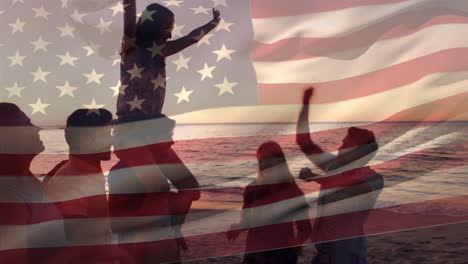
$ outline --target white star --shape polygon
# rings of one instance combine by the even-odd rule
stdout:
[[[219,88],[220,90],[218,96],[220,96],[226,92],[231,93],[229,94],[234,94],[234,91],[233,93],[232,88],[238,84],[238,83],[233,82],[231,83],[228,81],[226,77],[225,76],[223,83],[215,85],[215,87]]]
[[[161,74],[158,74],[157,78],[153,80],[150,81],[154,84],[154,89],[156,89],[160,87],[165,88],[166,88],[165,81],[165,80],[162,76]]]
[[[110,26],[112,22],[112,21],[105,22],[101,16],[100,21],[101,22],[97,25],[94,26],[99,30],[101,35],[105,33],[103,32],[111,32]]]
[[[64,27],[57,27],[60,31],[61,32],[60,37],[70,36],[70,37],[74,38],[74,33],[75,28],[70,26],[67,21]]]
[[[74,61],[79,59],[76,57],[74,57],[70,56],[69,52],[67,51],[65,55],[57,55],[61,60],[60,65],[68,64],[72,66],[75,66]]]
[[[229,23],[227,22],[222,18],[221,18],[219,23],[216,29],[216,32],[224,29],[225,30],[229,32],[231,32],[230,28],[229,27],[233,25],[233,23]]]
[[[132,110],[137,109],[142,110],[142,105],[141,107],[142,103],[146,100],[144,99],[138,99],[137,95],[135,95],[134,99],[131,101],[126,102],[131,106],[129,111],[134,111]]]
[[[112,66],[114,66],[120,63],[121,61],[121,56],[118,50],[116,48],[114,51],[114,54],[109,57],[109,58],[113,60]]]
[[[178,71],[182,68],[184,68],[189,69],[188,64],[189,60],[190,62],[191,57],[184,58],[182,54],[180,54],[178,59],[172,62],[177,65],[177,67],[176,71]]]
[[[40,80],[44,82],[48,82],[46,80],[46,76],[50,74],[50,72],[43,72],[41,67],[39,66],[37,71],[35,72],[30,72],[34,77],[33,82],[39,81]]]
[[[155,11],[150,11],[145,9],[145,11],[141,14],[140,18],[140,22],[142,25],[145,21],[149,20],[147,21],[154,21],[152,15],[157,12]]]
[[[129,70],[126,71],[130,74],[131,74],[130,80],[133,80],[135,78],[140,78],[140,79],[142,78],[141,74],[144,69],[143,67],[141,68],[138,67],[136,63],[135,62],[133,69]]]
[[[32,41],[31,43],[34,47],[33,53],[39,50],[44,50],[42,51],[47,52],[47,45],[53,44],[51,43],[53,42],[44,41],[41,36],[40,35],[37,41]]]
[[[90,74],[83,74],[84,76],[88,78],[87,83],[88,84],[92,83],[93,82],[99,84],[101,84],[100,79],[101,78],[105,75],[103,74],[97,74],[94,68]]]
[[[126,37],[125,40],[125,46],[126,50],[130,49],[132,47],[136,47],[136,38],[132,38]]]
[[[87,15],[86,14],[82,14],[78,12],[79,11],[75,9],[73,13],[70,16],[71,19],[76,22],[79,23],[83,24],[84,23],[83,21],[83,17]]]
[[[5,88],[9,93],[8,98],[11,98],[13,96],[17,96],[21,98],[21,94],[22,90],[26,87],[19,87],[17,83],[18,82],[15,82],[12,87],[9,87]]]
[[[221,49],[212,52],[218,55],[217,60],[217,62],[224,58],[229,59],[227,60],[232,60],[231,55],[236,50],[231,50],[227,49],[225,45],[223,44]]]
[[[116,5],[112,7],[108,8],[111,9],[113,12],[112,16],[114,16],[118,14],[119,13],[124,13],[124,6],[119,0]]]
[[[173,0],[169,0],[167,1],[163,1],[163,3],[167,6],[172,6],[172,5],[176,6],[180,6],[180,2],[181,3],[184,1]]]
[[[211,0],[214,2],[213,7],[215,7],[219,5],[221,5],[227,7],[226,0]]]
[[[211,78],[211,79],[213,78],[212,73],[212,72],[216,67],[217,66],[209,67],[208,66],[206,62],[204,65],[204,68],[198,71],[198,73],[200,73],[202,75],[201,80],[202,81],[207,77]]]
[[[32,8],[32,9],[35,13],[35,18],[40,17],[45,18],[43,19],[48,20],[48,16],[52,15],[53,14],[49,12],[44,9],[43,5],[42,4],[40,8]]]
[[[14,5],[16,3],[24,3],[24,0],[13,0],[11,5]]]
[[[88,46],[85,46],[83,47],[87,52],[86,56],[89,56],[98,51],[101,47],[102,46],[91,41]]]
[[[5,11],[4,10],[0,10],[0,15],[5,13]]]
[[[129,85],[121,85],[121,81],[120,80],[118,81],[116,86],[109,87],[110,89],[114,91],[113,97],[114,95],[114,97],[118,95],[119,93],[123,95],[124,93],[125,88],[129,87],[127,86]]]
[[[46,108],[51,105],[49,104],[44,104],[42,103],[40,98],[38,98],[35,104],[29,104],[29,106],[33,108],[32,115],[33,115],[38,112],[42,113],[42,114],[46,115],[45,108]]]
[[[61,97],[65,95],[70,95],[68,96],[74,97],[73,92],[75,90],[79,88],[77,87],[70,86],[70,85],[68,81],[67,80],[63,86],[56,86],[56,88],[60,90],[60,94],[59,97]]]
[[[191,102],[190,101],[189,97],[193,92],[193,90],[186,91],[185,87],[182,87],[182,89],[180,93],[175,93],[174,95],[179,98],[178,99],[177,104],[178,104],[183,101]]]
[[[165,45],[164,44],[162,45],[157,45],[156,42],[153,42],[153,46],[151,48],[147,48],[148,51],[151,51],[152,55],[152,59],[153,58],[157,55],[163,56],[162,49],[163,49]]]
[[[197,46],[198,48],[201,44],[205,44],[210,45],[209,39],[215,35],[210,33],[208,34],[206,34],[202,29],[199,36],[192,37],[192,39],[196,40],[198,43],[197,42]]]
[[[62,4],[62,8],[66,8],[68,4],[68,0],[61,0]]]
[[[9,24],[12,28],[12,34],[16,33],[17,32],[24,32],[24,29],[23,28],[26,23],[27,22],[22,22],[18,17],[16,21],[14,24]]]
[[[84,107],[88,109],[87,114],[88,115],[94,113],[98,115],[100,115],[99,107],[100,108],[102,108],[106,105],[100,105],[96,104],[95,98],[94,100],[93,98],[91,104],[87,105],[81,105]]]
[[[172,37],[173,39],[177,37],[182,37],[183,35],[183,34],[181,30],[186,26],[184,25],[178,25],[174,24],[174,27],[172,31]]]
[[[194,12],[194,14],[198,14],[200,13],[205,14],[209,14],[210,9],[208,8],[206,8],[200,5],[201,6],[199,6],[195,8],[189,8],[192,9]]]
[[[15,56],[11,56],[7,58],[10,60],[10,67],[17,65],[21,66],[25,66],[23,64],[23,60],[27,57],[25,56],[21,56],[20,57],[19,52],[17,49]]]

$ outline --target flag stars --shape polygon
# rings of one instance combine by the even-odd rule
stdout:
[[[99,24],[95,26],[100,32],[101,35],[105,33],[106,32],[111,32],[110,26],[112,23],[112,21],[109,21],[105,22],[101,16]]]
[[[192,37],[192,39],[196,40],[198,43],[197,42],[197,47],[198,47],[203,44],[211,45],[209,39],[215,35],[210,33],[208,34],[206,34],[202,29],[199,36]]]
[[[189,96],[193,93],[193,90],[186,90],[183,86],[181,92],[173,94],[178,98],[177,103],[177,104],[181,103],[183,101],[190,102]]]
[[[66,8],[68,5],[68,0],[61,0],[62,6],[62,8]]]
[[[113,11],[113,12],[112,16],[114,16],[118,14],[119,13],[124,13],[124,5],[120,2],[122,1],[118,1],[116,5],[112,7],[108,8]]]
[[[17,50],[14,56],[11,56],[7,58],[10,60],[10,67],[12,67],[16,65],[23,66],[23,60],[27,57],[25,56],[21,56],[19,55],[19,51]]]
[[[212,0],[213,2],[213,7],[215,7],[219,5],[219,6],[223,6],[227,7],[226,0]]]
[[[184,36],[182,32],[182,29],[186,26],[184,25],[178,25],[174,24],[174,27],[172,31],[172,37],[173,39],[177,37],[181,37]]]
[[[78,87],[74,87],[70,85],[68,81],[67,80],[63,86],[56,86],[56,88],[60,90],[60,94],[59,97],[61,97],[65,95],[70,95],[68,96],[74,97],[73,91],[74,91],[79,88]]]
[[[12,0],[12,4],[10,5],[13,5],[17,3],[24,3],[24,0]]]
[[[166,88],[165,79],[161,74],[158,74],[157,78],[153,80],[150,81],[154,84],[154,89],[156,89],[160,87],[165,88]]]
[[[75,28],[70,26],[67,21],[64,27],[57,27],[60,32],[61,32],[60,37],[63,37],[68,36],[72,38],[74,38],[74,34]]]
[[[140,79],[142,78],[141,74],[144,69],[143,67],[141,68],[138,67],[136,63],[135,62],[133,69],[129,70],[126,71],[131,75],[130,80],[133,80],[135,78],[140,78]]]
[[[155,11],[150,11],[145,9],[145,11],[141,14],[140,19],[140,23],[142,24],[146,22],[147,21],[154,21],[152,15],[157,12]]]
[[[32,8],[32,10],[33,10],[35,14],[35,18],[40,17],[45,18],[43,19],[48,20],[48,16],[52,15],[52,13],[45,10],[43,5],[42,4],[40,8]]]
[[[230,28],[229,27],[233,25],[233,23],[229,23],[227,22],[222,18],[221,18],[219,23],[217,27],[216,28],[216,32],[217,32],[221,30],[225,30],[229,32],[231,32]]]
[[[156,42],[153,42],[153,46],[151,48],[147,48],[148,51],[151,51],[152,55],[152,59],[153,58],[157,55],[163,56],[162,49],[163,49],[165,45],[164,44],[162,45],[157,45]]]
[[[33,83],[39,81],[47,82],[46,77],[51,73],[49,72],[44,72],[40,66],[39,66],[37,71],[35,72],[30,72],[30,74],[32,74],[34,78],[33,81]]]
[[[70,16],[71,19],[76,22],[82,24],[84,24],[83,17],[87,15],[85,14],[79,13],[78,10],[75,9],[73,13]]]
[[[227,49],[225,45],[223,44],[220,50],[216,50],[212,52],[218,55],[217,60],[217,62],[223,59],[224,58],[228,60],[232,60],[231,55],[231,54],[235,52],[235,50],[233,50]]]
[[[207,77],[211,78],[212,79],[213,79],[212,72],[216,67],[217,66],[209,67],[208,66],[206,62],[204,65],[204,68],[198,71],[198,73],[200,73],[202,75],[201,80],[202,81]]]
[[[76,57],[72,57],[67,51],[65,55],[57,55],[57,57],[61,59],[60,65],[69,64],[67,65],[75,66],[74,61],[79,59]]]
[[[114,91],[113,97],[118,96],[116,95],[122,94],[122,95],[124,94],[124,90],[129,86],[127,85],[122,85],[120,80],[118,81],[116,86],[108,87],[113,91]]]
[[[94,68],[90,74],[83,74],[87,79],[88,77],[87,84],[94,83],[101,84],[101,83],[100,79],[105,75],[103,74],[97,74],[95,70]]]
[[[114,54],[109,57],[112,61],[113,61],[112,66],[114,66],[121,63],[121,55],[120,55],[118,50],[114,50]]]
[[[21,92],[26,88],[24,87],[19,87],[17,82],[14,82],[13,86],[5,88],[9,93],[8,98],[10,98],[14,96],[21,98]]]
[[[12,29],[12,34],[16,33],[17,32],[24,32],[24,27],[26,23],[26,22],[21,21],[19,18],[17,18],[15,23],[9,24]]]
[[[225,76],[223,83],[219,84],[217,84],[214,86],[220,89],[218,96],[220,96],[225,93],[227,92],[231,94],[235,94],[234,93],[232,89],[234,87],[239,84],[234,82],[229,82],[227,78]]]
[[[130,105],[130,112],[136,109],[143,111],[142,110],[142,103],[146,100],[144,99],[139,99],[137,95],[135,95],[134,99],[131,101],[129,101],[126,103]]]
[[[180,54],[178,59],[172,62],[177,65],[176,72],[183,68],[189,69],[188,64],[188,63],[191,59],[191,57],[184,58],[182,54]]]
[[[177,6],[179,7],[182,2],[183,4],[183,1],[173,0],[169,0],[167,1],[163,1],[164,5],[169,6]]]
[[[50,104],[46,104],[42,103],[40,98],[38,98],[35,104],[29,104],[30,107],[32,107],[32,115],[36,114],[37,113],[43,113],[41,114],[46,115],[45,109],[50,106]]]
[[[45,52],[47,52],[47,46],[51,44],[52,44],[52,42],[44,41],[42,37],[43,36],[39,36],[38,40],[36,41],[32,41],[31,43],[34,47],[34,48],[33,52],[37,52],[37,51],[41,50]]]
[[[89,45],[83,47],[87,52],[86,56],[89,56],[93,54],[98,51],[101,47],[102,46],[91,41],[89,44]]]
[[[206,8],[200,5],[201,6],[199,6],[195,8],[189,8],[192,9],[194,12],[194,14],[205,14],[209,15],[209,13],[210,9],[208,8]]]
[[[81,106],[85,107],[87,110],[88,108],[87,115],[94,113],[98,115],[100,115],[100,113],[99,109],[104,107],[105,106],[104,104],[100,105],[97,104],[95,100],[96,99],[92,99],[92,100],[91,104],[87,105],[83,105]]]

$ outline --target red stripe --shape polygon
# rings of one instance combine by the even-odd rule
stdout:
[[[89,262],[93,259],[124,259],[129,257],[139,263],[143,263],[140,258],[142,248],[153,249],[156,254],[161,254],[160,258],[164,257],[160,250],[167,247],[170,241],[164,241],[118,245],[101,245],[74,247],[21,249],[0,251],[0,262],[5,263],[27,263],[20,258],[29,253],[36,263],[66,263],[72,259],[80,259]],[[344,214],[333,217],[333,221],[340,223],[346,223],[348,218],[364,215],[369,215],[364,227],[364,234],[355,228],[343,229],[338,233],[334,235],[327,232],[321,233],[327,239],[340,239],[363,235],[372,235],[409,229],[420,228],[464,222],[468,221],[468,216],[457,216],[422,214],[413,214],[395,213],[380,209],[369,210]],[[184,260],[197,259],[245,253],[245,232],[234,242],[227,241],[225,233],[221,232],[188,237],[185,240],[190,250],[184,255]],[[395,206],[390,208],[398,210],[405,210],[406,208],[435,206],[440,207],[445,207],[449,204],[466,204],[468,196],[456,197]],[[306,243],[326,241],[318,238],[320,234],[314,233]],[[278,240],[278,246],[292,246],[286,241]],[[258,244],[255,250],[269,250],[264,245]],[[177,261],[178,259],[173,258],[165,261]],[[310,219],[310,223],[314,223],[315,219]]]
[[[361,6],[378,5],[390,4],[404,2],[407,0],[342,0],[338,1],[320,0],[315,1],[305,0],[294,0],[293,2],[278,0],[253,0],[251,2],[252,18],[259,18],[278,17],[299,15],[313,13],[323,12],[349,8]]]
[[[400,14],[390,19],[379,22],[356,32],[345,36],[333,38],[290,38],[281,40],[271,44],[266,44],[255,41],[252,51],[252,58],[254,62],[259,62],[297,60],[320,57],[332,56],[337,53],[359,49],[364,52],[377,42],[400,37],[408,36],[431,26],[449,24],[468,24],[468,18],[464,13],[456,10],[437,8],[427,8],[422,14],[420,10]]]
[[[316,88],[316,94],[313,100],[313,104],[320,104],[336,102],[359,98],[387,91],[407,85],[417,81],[425,76],[441,72],[448,72],[467,71],[468,48],[455,48],[441,51],[380,70],[373,72],[349,78],[329,82],[305,84],[301,83],[283,84],[258,84],[260,96],[260,103],[265,105],[296,104],[301,102],[301,95],[305,87],[312,86]],[[354,89],[345,89],[350,86]]]

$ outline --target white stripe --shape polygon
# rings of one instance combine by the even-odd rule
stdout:
[[[353,77],[383,69],[447,49],[468,47],[468,39],[465,37],[468,33],[468,24],[443,24],[429,27],[408,36],[378,42],[363,52],[360,48],[331,55],[327,57],[320,57],[289,61],[275,62],[254,62],[258,83],[266,84],[279,83],[317,83],[326,82]]]
[[[410,0],[399,3],[380,5],[353,7],[345,9],[326,12],[304,15],[299,15],[284,17],[253,19],[254,39],[262,43],[271,44],[280,40],[290,38],[306,37],[315,38],[325,38],[345,36],[359,30],[409,11],[417,11],[424,12],[424,9],[431,8],[449,8],[455,10],[468,11],[468,3],[464,0]]]

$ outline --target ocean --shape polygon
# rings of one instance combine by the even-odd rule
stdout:
[[[372,130],[378,138],[379,150],[370,165],[377,168],[379,173],[383,174],[385,181],[385,187],[379,197],[376,207],[392,210],[392,205],[411,203],[466,195],[468,191],[468,168],[465,161],[468,156],[465,139],[468,134],[468,122],[419,123],[413,122],[395,122],[392,123],[311,123],[310,128],[314,142],[326,150],[336,149],[341,143],[349,126],[363,127]],[[178,125],[174,132],[174,138],[177,142],[173,147],[199,181],[201,186],[214,192],[232,191],[229,202],[242,203],[242,189],[225,187],[244,187],[256,177],[257,167],[255,152],[260,143],[270,140],[278,141],[285,153],[291,173],[297,177],[301,168],[308,167],[317,173],[321,173],[306,157],[295,143],[295,124],[211,124],[207,125]],[[67,158],[68,149],[62,129],[43,129],[40,134],[46,148],[43,154],[34,159],[31,169],[36,175],[45,174],[59,162]],[[436,215],[468,216],[468,207],[464,204],[450,204],[445,206],[406,207],[402,213],[424,213]],[[110,161],[103,162],[102,167],[106,174],[118,160],[114,155]],[[306,190],[315,187],[313,182],[304,182],[297,179],[300,187]],[[318,192],[306,192],[308,201],[313,205],[317,198]],[[205,199],[215,199],[220,196],[215,194]]]

